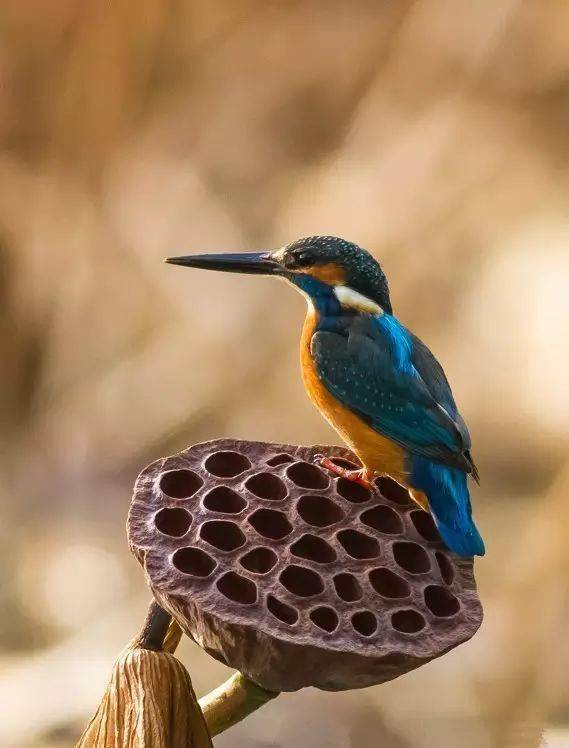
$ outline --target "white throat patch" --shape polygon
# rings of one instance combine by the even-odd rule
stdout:
[[[384,313],[382,307],[370,298],[356,291],[348,286],[340,285],[334,286],[334,293],[339,302],[342,306],[347,307],[371,314],[376,315],[380,315]]]

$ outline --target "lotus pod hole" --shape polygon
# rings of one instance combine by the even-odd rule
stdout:
[[[293,691],[308,686],[337,690],[365,687],[390,680],[426,663],[472,637],[482,622],[482,610],[476,590],[472,560],[455,556],[444,547],[430,514],[421,509],[403,486],[383,475],[370,489],[325,470],[320,464],[322,454],[349,471],[359,469],[359,461],[349,450],[338,447],[309,447],[223,439],[194,446],[150,465],[136,481],[128,522],[129,542],[145,573],[157,602],[174,617],[183,630],[206,651],[269,691]]]
[[[333,608],[328,606],[320,606],[312,610],[309,615],[310,619],[316,626],[329,633],[333,632],[338,627],[339,621],[339,616]]]
[[[421,613],[411,609],[405,609],[393,613],[391,617],[391,623],[394,629],[402,633],[411,634],[415,634],[422,630],[425,627],[426,623],[425,619]]]
[[[374,634],[378,625],[377,619],[373,612],[366,610],[362,611],[358,611],[352,615],[351,620],[352,625],[355,631],[366,637],[368,637]]]
[[[283,454],[276,455],[268,460],[266,464],[271,467],[276,467],[285,464],[287,464],[294,461],[294,458],[292,456],[283,453]]]
[[[431,563],[429,555],[423,547],[414,542],[396,542],[393,546],[393,552],[396,563],[403,569],[413,574],[427,573],[431,567]]]
[[[403,530],[403,523],[396,511],[390,507],[385,505],[378,505],[364,511],[360,516],[360,519],[363,524],[382,533],[392,535],[402,534]]]
[[[360,600],[364,594],[358,580],[352,573],[343,572],[333,576],[333,581],[336,593],[344,602],[352,602]]]
[[[160,477],[160,487],[163,493],[172,498],[179,499],[190,498],[200,489],[203,484],[202,479],[193,471],[186,469],[178,469],[165,472]]]
[[[270,594],[267,596],[267,609],[277,618],[288,625],[292,625],[296,623],[300,617],[297,609],[287,604]]]
[[[285,537],[291,533],[293,528],[285,513],[276,510],[266,509],[257,509],[249,518],[249,522],[260,535],[267,539],[279,540]]]
[[[303,597],[309,597],[317,595],[323,591],[324,587],[323,580],[319,573],[303,566],[293,564],[286,566],[279,577],[280,583],[291,593],[296,596]]]
[[[167,507],[158,511],[155,517],[155,526],[163,534],[174,537],[182,537],[190,528],[192,520],[192,516],[186,509],[177,507]]]
[[[218,512],[226,514],[237,514],[244,510],[247,506],[247,501],[232,489],[226,486],[218,486],[205,495],[203,502],[206,509],[214,512]]]
[[[405,506],[409,506],[412,500],[407,490],[401,484],[386,476],[381,476],[375,480],[375,483],[382,496],[391,502]]]
[[[361,485],[344,477],[340,477],[337,482],[336,490],[340,496],[350,502],[359,504],[369,502],[372,496],[372,491]]]
[[[340,544],[348,555],[356,559],[369,559],[378,557],[380,554],[380,546],[378,540],[357,530],[350,529],[340,530],[337,534],[337,539]]]
[[[274,567],[278,560],[277,554],[271,549],[267,547],[259,547],[253,549],[240,559],[241,565],[250,572],[257,574],[264,574],[268,572]]]
[[[320,564],[329,564],[336,560],[337,554],[333,547],[322,538],[311,534],[305,534],[291,546],[290,550],[293,555],[310,560]]]
[[[184,547],[177,550],[173,555],[172,562],[175,568],[184,573],[199,577],[208,577],[216,567],[216,562],[210,555],[198,548],[190,547]]]
[[[425,588],[424,593],[425,602],[427,607],[435,616],[442,617],[450,617],[455,615],[459,610],[460,604],[457,598],[447,589],[443,587],[435,585],[430,585]]]
[[[448,585],[452,585],[454,578],[454,570],[453,566],[451,562],[446,554],[440,551],[435,551],[435,558],[439,567],[443,581]]]
[[[227,450],[215,452],[207,457],[204,464],[208,473],[216,477],[231,478],[238,476],[251,467],[251,463],[247,457],[241,453]]]
[[[387,568],[374,568],[369,573],[369,578],[372,588],[380,595],[386,598],[396,599],[409,597],[411,593],[411,588],[409,584],[403,577]]]
[[[417,510],[410,513],[410,517],[415,528],[422,538],[428,541],[436,541],[440,540],[440,535],[437,529],[434,521],[430,513],[422,510]]]
[[[341,508],[334,502],[324,496],[302,495],[297,504],[297,510],[299,515],[306,523],[315,527],[324,528],[339,522],[343,519],[345,515]]]
[[[222,551],[233,551],[245,544],[246,538],[242,531],[234,522],[219,520],[213,520],[203,523],[200,529],[200,538],[215,548]]]
[[[264,472],[251,476],[245,483],[245,487],[258,498],[274,501],[278,501],[286,497],[287,491],[286,486],[280,478],[268,472]]]
[[[232,571],[223,575],[217,582],[217,587],[222,594],[231,600],[242,605],[250,605],[256,602],[257,596],[257,589],[255,583],[250,580],[246,577]]]
[[[330,483],[330,479],[324,471],[315,465],[303,461],[299,461],[291,465],[286,472],[287,477],[298,487],[308,489],[324,489],[328,487]]]

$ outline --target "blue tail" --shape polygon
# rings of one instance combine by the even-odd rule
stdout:
[[[428,498],[431,510],[442,539],[449,550],[461,556],[470,557],[475,555],[483,556],[485,552],[484,543],[472,519],[471,504],[467,484],[467,476],[463,471],[417,456],[413,456],[411,482],[412,486],[424,492]]]

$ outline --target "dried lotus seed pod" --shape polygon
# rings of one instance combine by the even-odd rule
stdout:
[[[482,622],[482,609],[475,587],[472,560],[452,555],[443,546],[431,516],[414,504],[405,488],[388,478],[378,478],[373,491],[320,469],[316,456],[322,453],[343,465],[357,466],[357,459],[346,449],[335,447],[304,447],[224,439],[201,444],[149,465],[137,479],[128,524],[130,546],[145,570],[156,600],[175,617],[182,629],[207,652],[270,691],[293,691],[309,685],[332,691],[377,685],[419,667],[472,637]]]

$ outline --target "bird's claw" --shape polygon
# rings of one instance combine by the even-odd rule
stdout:
[[[321,467],[339,476],[356,483],[370,490],[375,488],[373,481],[374,475],[374,471],[368,469],[364,467],[356,470],[351,470],[340,466],[335,463],[328,457],[321,455],[317,455],[316,458]]]

